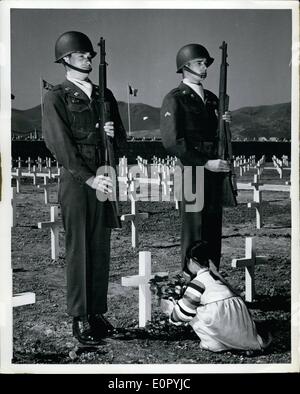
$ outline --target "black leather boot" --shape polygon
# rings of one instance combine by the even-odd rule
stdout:
[[[96,337],[101,338],[102,338],[106,336],[112,335],[115,329],[114,328],[112,324],[101,314],[95,314],[90,316],[89,321],[92,329],[95,334]]]
[[[73,320],[73,334],[76,339],[81,343],[88,346],[96,346],[100,344],[101,344],[101,339],[97,336],[95,334],[88,320],[87,319],[75,317]]]

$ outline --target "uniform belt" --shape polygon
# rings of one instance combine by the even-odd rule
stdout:
[[[207,148],[211,149],[215,146],[215,142],[213,141],[199,141],[197,145],[194,146],[194,149],[198,150],[202,150],[206,148],[207,150]]]

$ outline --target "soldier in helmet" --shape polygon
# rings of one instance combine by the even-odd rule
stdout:
[[[193,189],[199,180],[195,171],[197,166],[204,166],[204,192],[204,205],[202,210],[192,211],[186,208],[189,203],[185,198],[185,193],[182,193],[182,200],[180,204],[181,218],[181,245],[182,267],[184,267],[186,251],[194,241],[203,240],[208,242],[210,257],[216,267],[219,267],[221,251],[221,233],[222,225],[221,182],[223,173],[229,171],[229,164],[225,161],[218,158],[217,152],[218,98],[211,92],[203,88],[203,84],[207,76],[207,70],[214,60],[203,45],[195,44],[187,44],[177,52],[177,73],[182,74],[182,80],[179,86],[168,93],[162,102],[160,126],[162,142],[167,152],[177,157],[179,165],[182,169],[182,176],[184,184],[190,182]],[[232,116],[227,112],[223,119],[230,121]],[[188,175],[187,166],[192,167],[192,177]]]
[[[67,312],[73,319],[73,335],[84,345],[98,345],[102,339],[113,331],[113,327],[104,316],[107,311],[107,298],[110,252],[110,240],[111,230],[108,226],[107,218],[110,213],[106,204],[97,199],[96,192],[107,193],[111,191],[113,183],[110,177],[97,174],[97,170],[104,162],[104,133],[113,140],[114,147],[118,150],[126,141],[126,134],[119,113],[117,103],[111,91],[105,91],[105,99],[111,103],[111,121],[106,123],[103,130],[99,130],[98,88],[88,79],[92,68],[92,60],[96,55],[90,39],[82,32],[71,31],[63,34],[57,39],[55,49],[55,62],[63,65],[66,73],[66,79],[46,94],[44,100],[43,133],[47,146],[62,167],[59,195],[62,217],[65,233],[67,276]]]

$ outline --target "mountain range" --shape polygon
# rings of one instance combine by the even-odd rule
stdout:
[[[283,104],[265,105],[261,106],[245,107],[232,111],[232,121],[230,128],[232,133],[233,139],[257,139],[260,137],[268,138],[273,137],[281,139],[291,139],[291,103],[281,103]],[[138,137],[160,137],[159,124],[160,108],[155,107],[141,103],[130,103],[131,136]],[[12,127],[13,134],[25,134],[36,129],[39,135],[41,132],[41,108],[39,104],[38,106],[25,110],[12,109],[12,117],[11,121]],[[126,129],[128,130],[128,106],[126,102],[118,102],[120,114]]]

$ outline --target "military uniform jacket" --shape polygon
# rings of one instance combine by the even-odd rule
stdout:
[[[161,118],[160,125],[162,140],[164,146],[168,153],[176,156],[184,166],[203,166],[208,159],[217,159],[217,133],[218,119],[216,114],[218,107],[218,98],[210,91],[204,90],[205,99],[204,101],[187,85],[182,82],[179,86],[168,93],[163,101],[161,109]]]
[[[44,96],[44,102],[43,127],[43,133],[46,144],[48,148],[57,160],[59,164],[72,174],[75,180],[83,185],[90,177],[95,176],[98,167],[104,163],[104,131],[101,131],[97,125],[99,118],[99,107],[98,103],[99,95],[98,87],[94,85],[91,99],[79,88],[66,79],[62,84],[56,86]],[[111,105],[111,120],[114,122],[115,134],[113,141],[115,151],[126,143],[126,133],[119,114],[117,103],[111,91],[107,89],[105,93],[105,98]]]

